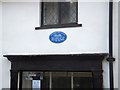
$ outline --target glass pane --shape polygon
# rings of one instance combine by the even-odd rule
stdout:
[[[84,88],[88,89],[92,88],[92,73],[88,72],[74,72],[73,75],[74,79],[73,77],[73,86],[75,89]]]
[[[22,79],[22,89],[25,90],[26,88],[30,90],[41,90],[43,81],[43,72],[23,72]]]
[[[77,13],[76,8],[77,2],[62,2],[61,5],[61,24],[75,23],[77,22],[76,19],[77,19],[76,16],[76,11]]]
[[[42,87],[43,88],[46,90],[49,90],[50,86],[50,72],[44,72],[43,80]]]
[[[55,89],[61,88],[63,89],[67,88],[65,89],[70,89],[71,87],[71,80],[70,75],[66,72],[55,72],[53,73],[52,74],[52,88]]]
[[[44,25],[51,25],[58,24],[58,15],[59,17],[58,12],[58,2],[44,2],[44,6],[43,9],[44,15],[43,13],[44,17],[44,19],[43,20],[45,21],[43,21]]]
[[[92,73],[90,72],[23,72],[22,79],[22,90],[26,90],[26,88],[30,90],[57,90],[58,88],[63,89],[74,90],[84,88],[90,90],[88,89],[93,88],[92,77]]]
[[[27,72],[23,72],[22,81],[22,86],[23,90],[27,88],[30,88],[28,89],[32,90],[32,77],[28,75],[31,73]]]

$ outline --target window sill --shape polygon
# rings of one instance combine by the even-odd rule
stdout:
[[[35,27],[35,30],[46,29],[61,28],[65,28],[74,27],[82,27],[82,24],[66,24],[64,25],[48,25],[40,27]]]

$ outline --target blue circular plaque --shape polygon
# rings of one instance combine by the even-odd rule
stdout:
[[[50,34],[49,38],[51,42],[56,43],[60,43],[64,42],[67,38],[67,35],[63,32],[59,31],[55,31],[57,32],[52,32],[54,33]]]

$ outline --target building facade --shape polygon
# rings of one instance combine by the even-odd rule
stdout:
[[[98,85],[99,86],[95,88],[110,88],[109,81],[110,83],[109,76],[109,63],[106,59],[109,53],[109,5],[108,1],[106,2],[92,2],[94,1],[88,2],[78,1],[76,8],[72,8],[75,6],[74,2],[70,2],[71,5],[65,4],[66,8],[60,8],[56,10],[57,6],[55,4],[42,4],[38,1],[9,1],[4,1],[4,0],[0,2],[0,30],[1,28],[0,35],[0,48],[1,46],[0,53],[1,75],[0,88],[10,88],[14,83],[14,87],[18,87],[27,88],[27,81],[23,80],[22,87],[20,82],[22,77],[30,72],[41,72],[39,74],[45,73],[43,76],[49,77],[49,80],[47,79],[49,83],[48,87],[51,88],[61,84],[54,85],[52,82],[54,76],[61,75],[65,76],[67,72],[67,76],[71,78],[69,80],[63,79],[67,82],[72,82],[67,86],[74,88],[74,83],[71,81],[75,82],[74,75],[71,75],[75,73],[76,77],[83,77],[85,74],[86,78],[88,77],[92,77],[91,81],[92,85],[88,83],[92,88]],[[114,87],[118,89],[118,29],[118,25],[117,21],[118,17],[118,2],[114,2],[113,6],[114,14],[113,23],[114,21],[113,28],[113,57],[116,59],[113,64],[114,64],[113,71],[114,69]],[[54,42],[54,32],[61,32],[66,35],[66,39],[59,43]],[[67,5],[76,11],[73,12],[67,10],[62,14],[63,9],[67,9]],[[16,69],[18,70],[17,75],[18,77],[11,77]],[[17,78],[17,81],[11,83],[11,78],[15,79]],[[72,13],[73,17],[72,19],[68,17]],[[70,22],[75,24],[63,25]],[[100,73],[95,73],[96,77],[94,75],[94,70],[98,72]],[[32,75],[30,74],[33,77],[37,73],[32,73]],[[59,15],[57,16],[57,11],[60,10]],[[55,25],[58,21],[61,25]],[[94,80],[98,81],[97,85],[95,84]],[[53,40],[51,40],[50,35],[52,35]],[[97,79],[100,75],[101,79]],[[54,5],[55,9],[54,10],[52,6]],[[60,19],[57,18],[63,15]],[[54,24],[54,27],[49,25]],[[12,74],[10,76],[10,69]],[[54,15],[53,10],[56,12]],[[47,87],[46,83],[43,84]],[[20,84],[17,86],[15,85]],[[67,12],[67,17],[66,15]]]

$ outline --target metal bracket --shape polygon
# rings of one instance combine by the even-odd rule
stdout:
[[[107,61],[115,61],[115,58],[113,57],[109,57],[108,56]]]

